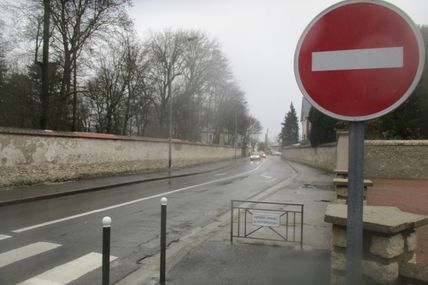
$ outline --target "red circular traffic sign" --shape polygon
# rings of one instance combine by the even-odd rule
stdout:
[[[294,61],[295,76],[302,93],[311,104],[325,114],[338,119],[352,121],[362,121],[372,119],[384,115],[397,107],[409,97],[417,85],[422,74],[425,54],[423,42],[419,30],[405,13],[396,7],[383,1],[344,1],[332,6],[321,13],[310,23],[303,33],[297,46]]]

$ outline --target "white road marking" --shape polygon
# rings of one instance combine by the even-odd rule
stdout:
[[[219,173],[217,174],[213,175],[215,176],[223,176],[227,174],[225,173]]]
[[[247,175],[257,170],[262,166],[264,162],[262,162],[255,168],[249,171],[239,174],[223,178],[213,180],[199,184],[193,185],[178,189],[138,199],[118,204],[107,207],[94,210],[54,220],[22,228],[11,231],[18,234],[19,233],[39,228],[58,223],[70,220],[89,215],[121,207],[126,206],[148,200],[165,196],[176,193],[211,184]]]
[[[12,250],[0,254],[0,268],[6,266],[10,264],[30,257],[39,254],[56,248],[62,245],[52,243],[44,242],[37,242],[32,244]]]
[[[0,234],[0,240],[2,240],[6,239],[11,238],[11,236]]]
[[[96,269],[102,265],[102,254],[92,252],[69,262],[58,266],[53,268],[18,284],[22,285],[60,285],[67,284],[92,271]],[[114,260],[118,257],[110,256],[110,261]]]
[[[350,50],[326,51],[312,53],[312,71],[323,71],[346,70],[372,69],[387,68],[403,68],[403,47],[389,47],[387,48],[354,49]]]
[[[272,179],[272,176],[269,176],[265,174],[263,174],[261,175],[260,176],[267,179]]]

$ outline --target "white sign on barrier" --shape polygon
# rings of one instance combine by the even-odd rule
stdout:
[[[261,212],[257,212],[252,214],[252,224],[256,226],[279,227],[280,225],[280,214],[268,213]]]

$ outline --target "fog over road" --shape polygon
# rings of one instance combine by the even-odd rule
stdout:
[[[168,180],[153,181],[99,191],[52,199],[1,207],[0,212],[2,219],[0,226],[0,284],[7,284],[36,284],[37,280],[55,280],[62,283],[79,284],[95,284],[100,282],[101,274],[100,263],[102,226],[101,221],[104,216],[111,216],[112,222],[111,255],[115,258],[111,263],[111,283],[120,280],[138,268],[138,261],[159,252],[160,198],[165,195],[168,199],[168,208],[167,243],[173,242],[194,229],[214,222],[216,218],[230,210],[230,200],[235,199],[248,199],[289,178],[295,171],[278,157],[270,157],[260,162],[252,162],[242,159],[216,171]],[[69,268],[75,263],[81,264],[81,269],[70,273]]]

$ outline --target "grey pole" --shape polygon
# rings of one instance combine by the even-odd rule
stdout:
[[[165,275],[166,269],[166,230],[167,208],[167,198],[163,197],[162,199],[161,197],[161,219],[160,240],[160,285],[164,285],[166,281]]]
[[[358,285],[362,284],[362,267],[361,263],[362,257],[363,231],[363,204],[364,182],[364,144],[365,122],[350,122],[349,143],[349,159],[348,188],[347,227],[346,270],[346,285]]]
[[[111,218],[107,216],[102,219],[103,229],[103,240],[102,261],[102,284],[104,285],[108,285],[109,283],[110,261],[110,246],[111,224]]]
[[[170,95],[169,100],[169,108],[168,127],[168,173],[170,177],[171,175],[172,157],[172,98]]]
[[[172,100],[171,83],[168,75],[168,82],[169,102],[169,126],[168,145],[168,171],[169,177],[171,176],[172,158],[172,108]]]
[[[234,128],[235,126],[234,133],[234,151],[235,161],[237,158],[237,148],[236,150],[237,144],[236,142],[237,138],[237,115],[235,112],[235,124]]]

